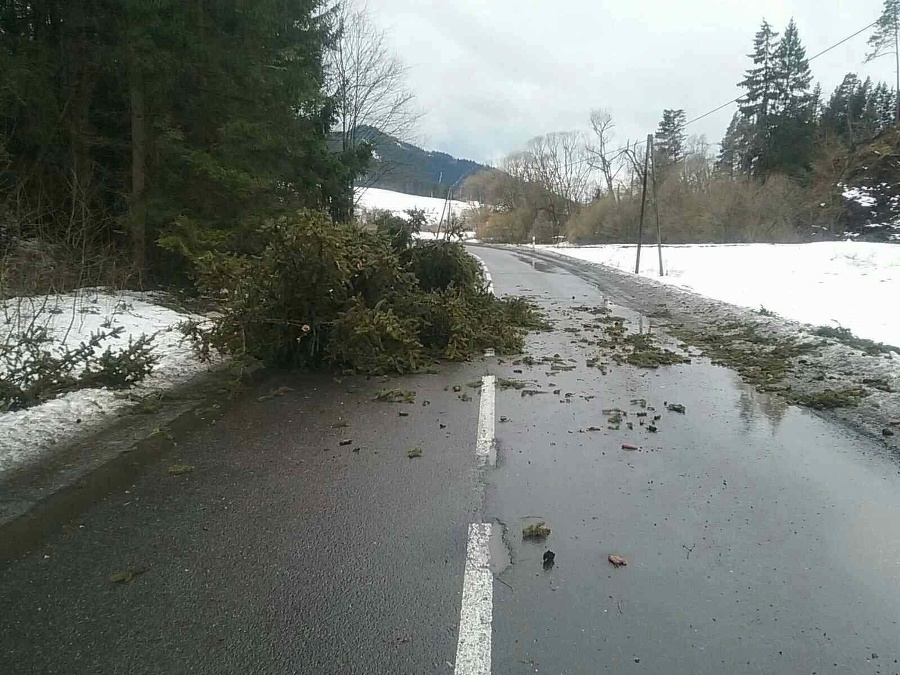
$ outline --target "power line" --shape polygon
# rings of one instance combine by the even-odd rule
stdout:
[[[811,62],[854,38],[876,25],[879,21],[877,20],[868,25],[811,57],[807,59],[807,63]],[[682,126],[685,127],[703,119],[739,101],[743,96],[738,97],[727,102],[701,115],[690,120]]]
[[[879,19],[871,23],[807,59],[808,63],[826,54],[854,38],[878,24]],[[714,114],[739,101],[745,96],[741,95],[706,112],[686,122],[682,127],[686,127]],[[646,141],[637,141],[632,145],[630,144],[612,151],[610,154],[616,156],[609,161],[614,161],[629,150],[638,148],[646,144]],[[591,161],[588,157],[584,159],[578,160],[566,165],[566,168]]]

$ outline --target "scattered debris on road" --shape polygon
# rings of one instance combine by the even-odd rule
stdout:
[[[555,553],[551,550],[547,550],[543,555],[543,567],[545,570],[553,567],[555,563]]]
[[[684,414],[686,413],[685,405],[674,403],[668,404],[667,402],[666,406],[669,411]]]
[[[423,451],[419,448],[414,448],[409,450],[407,454],[408,458],[412,459],[415,458],[421,458],[423,455]]]
[[[523,539],[541,540],[547,538],[551,532],[551,530],[544,521],[542,521],[535,524],[525,526],[523,529]]]
[[[130,568],[111,575],[107,578],[108,582],[113,584],[122,583],[129,583],[134,580],[135,577],[147,571],[148,567],[141,567],[137,568]]]
[[[170,475],[177,476],[193,472],[195,470],[195,466],[190,464],[176,464],[169,467],[168,472]]]
[[[397,403],[413,403],[416,397],[416,392],[408,390],[392,389],[383,389],[377,393],[373,400],[380,402]]]
[[[608,557],[608,561],[616,568],[627,566],[628,564],[627,560],[623,557],[616,554],[610,554]]]
[[[344,439],[339,442],[340,447],[341,446],[348,446],[352,444],[353,443],[352,439]]]
[[[286,386],[282,386],[275,389],[264,395],[260,396],[256,399],[260,402],[270,400],[277,397],[283,396],[290,392],[294,391],[293,388]]]
[[[622,449],[625,450],[630,451],[634,451],[640,449],[636,445],[629,443],[623,443],[622,445]]]

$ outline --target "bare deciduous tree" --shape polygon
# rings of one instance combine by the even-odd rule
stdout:
[[[594,135],[592,142],[587,143],[585,148],[591,167],[600,172],[604,181],[607,192],[614,200],[618,201],[617,192],[615,188],[616,179],[623,166],[623,152],[611,149],[612,133],[614,126],[610,112],[604,109],[596,109],[591,111],[590,116],[591,125]]]
[[[586,153],[584,135],[579,132],[557,132],[534,138],[528,142],[525,151],[512,154],[504,160],[503,169],[518,181],[528,209],[545,214],[549,222],[552,238],[560,234],[564,223],[590,196],[592,166]]]
[[[338,102],[338,118],[335,130],[340,133],[342,146],[344,150],[371,139],[365,133],[367,127],[373,127],[385,134],[404,140],[410,139],[421,116],[415,105],[415,95],[407,86],[407,67],[388,47],[385,33],[373,23],[365,5],[349,0],[343,0],[332,9],[333,24],[338,38],[332,48],[326,52],[325,58],[330,90]]]

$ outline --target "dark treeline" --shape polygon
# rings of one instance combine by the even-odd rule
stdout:
[[[180,250],[224,243],[237,252],[253,251],[255,226],[278,213],[302,207],[327,210],[337,221],[351,217],[353,180],[364,168],[370,152],[365,145],[342,152],[329,151],[328,134],[336,109],[326,92],[323,55],[334,37],[328,6],[317,0],[0,0],[0,245],[5,258],[12,248],[41,249],[42,260],[79,272],[81,282],[102,282],[111,265],[132,282],[178,279],[186,267]],[[10,275],[26,272],[21,267],[4,270],[4,282],[11,283]]]

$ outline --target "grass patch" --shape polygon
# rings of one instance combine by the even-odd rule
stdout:
[[[587,361],[588,367],[600,367],[603,371],[609,361],[620,365],[625,364],[640,368],[655,369],[666,366],[690,363],[690,359],[673,351],[659,347],[650,333],[628,333],[624,318],[611,315],[603,318],[607,321],[602,330],[603,336],[596,342],[601,351],[600,355]]]
[[[724,322],[710,332],[695,332],[677,328],[673,331],[680,338],[701,348],[714,364],[730,367],[737,371],[745,381],[762,391],[784,391],[783,381],[792,369],[792,360],[817,348],[814,344],[780,340],[758,334],[755,327],[734,322]]]
[[[900,348],[894,346],[855,336],[850,329],[839,327],[819,326],[813,333],[818,336],[833,339],[840,343],[873,356],[881,354],[888,354],[894,351],[900,352]]]
[[[632,334],[626,338],[626,342],[632,346],[632,352],[625,358],[625,362],[633,366],[641,368],[654,369],[664,366],[691,363],[690,359],[685,357],[670,350],[661,348],[654,343],[651,334]]]
[[[845,389],[835,390],[827,389],[821,392],[816,393],[792,396],[790,399],[792,403],[795,403],[818,410],[827,410],[840,408],[857,407],[862,399],[866,394],[865,390],[858,388],[847,388]]]

